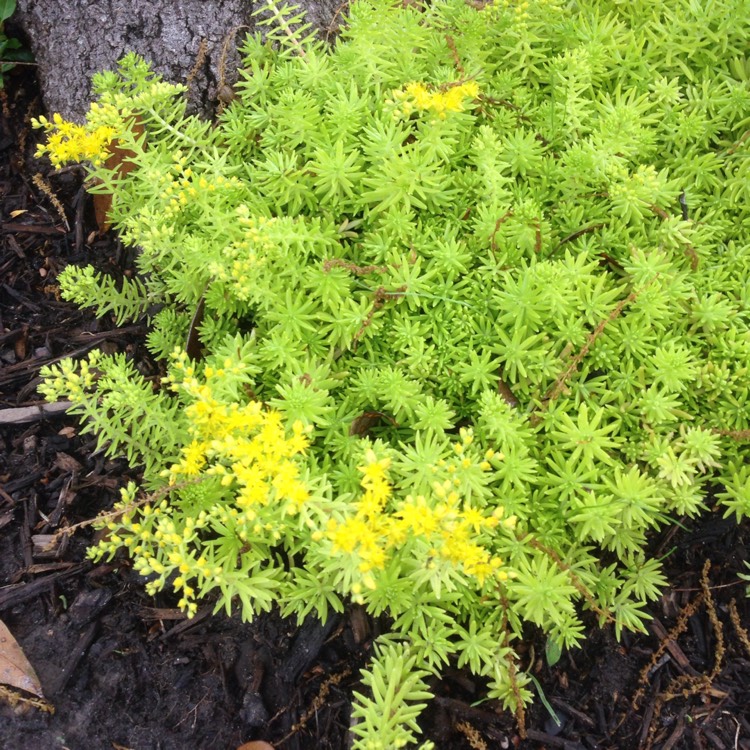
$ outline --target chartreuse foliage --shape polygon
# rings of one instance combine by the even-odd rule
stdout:
[[[644,547],[650,530],[705,509],[714,487],[725,514],[741,518],[750,512],[750,474],[745,447],[750,426],[750,164],[749,9],[747,0],[534,2],[439,0],[429,5],[355,1],[335,46],[325,47],[291,10],[272,7],[265,38],[248,39],[236,98],[214,127],[186,115],[182,87],[165,84],[135,55],[95,79],[98,98],[84,127],[45,121],[51,160],[88,158],[99,190],[113,195],[111,220],[125,242],[139,248],[137,279],[122,284],[85,268],[69,267],[60,278],[64,296],[125,320],[149,315],[151,350],[166,361],[170,375],[156,393],[125,360],[96,353],[88,362],[48,369],[42,391],[50,398],[69,397],[109,450],[145,464],[144,487],[159,492],[147,505],[129,485],[110,537],[92,552],[98,557],[126,547],[154,591],[173,586],[189,614],[211,592],[226,609],[238,600],[245,618],[279,603],[285,615],[326,617],[352,600],[393,618],[354,709],[358,748],[397,747],[414,741],[418,710],[429,694],[426,677],[452,662],[487,679],[488,695],[517,710],[531,695],[512,646],[528,624],[540,627],[559,648],[579,644],[586,610],[617,629],[640,629],[664,578]],[[132,154],[132,170],[106,167],[102,158],[111,137]],[[202,356],[193,362],[184,351],[191,319],[200,307]]]

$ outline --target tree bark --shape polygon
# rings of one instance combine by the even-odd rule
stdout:
[[[91,77],[95,72],[115,68],[118,60],[127,52],[134,51],[151,62],[155,70],[170,82],[190,84],[189,102],[192,110],[211,118],[219,103],[223,86],[231,86],[236,80],[239,61],[235,46],[253,26],[251,15],[255,6],[247,0],[20,0],[14,18],[26,33],[37,64],[43,99],[48,112],[58,112],[67,119],[82,122],[91,100]],[[326,31],[342,5],[342,0],[300,0],[299,5],[307,10],[307,20]]]

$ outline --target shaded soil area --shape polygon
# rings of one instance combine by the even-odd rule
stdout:
[[[250,740],[265,740],[281,750],[350,747],[351,690],[362,689],[358,678],[376,637],[388,626],[355,606],[323,625],[312,619],[298,626],[272,612],[247,625],[234,615],[212,615],[210,602],[192,621],[183,618],[168,594],[148,597],[126,558],[94,566],[84,554],[97,533],[87,525],[65,540],[49,541],[56,531],[90,519],[113,504],[119,487],[138,475],[121,460],[109,460],[96,450],[96,441],[62,411],[42,414],[36,389],[40,367],[66,356],[80,356],[95,347],[128,355],[149,378],[158,372],[143,346],[145,326],[118,328],[108,318],[98,320],[59,299],[56,277],[68,263],[91,262],[112,273],[124,273],[133,260],[112,234],[100,235],[79,169],[54,173],[33,158],[35,136],[29,118],[41,113],[33,77],[15,72],[2,95],[0,153],[0,616],[37,672],[48,704],[38,707],[0,691],[0,747],[9,750],[235,750]],[[670,587],[652,608],[648,634],[626,635],[618,643],[611,628],[600,630],[593,623],[584,647],[565,654],[553,668],[544,661],[544,641],[531,631],[519,652],[544,697],[527,712],[525,739],[516,719],[492,702],[482,702],[484,684],[462,670],[450,669],[432,685],[436,697],[421,719],[424,734],[440,749],[525,748],[677,750],[687,748],[750,749],[750,609],[742,579],[750,528],[708,513],[703,519],[685,519],[653,540],[653,555],[664,556]]]

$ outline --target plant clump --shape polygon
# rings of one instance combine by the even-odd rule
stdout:
[[[750,60],[746,57],[750,20],[746,0],[640,2],[588,1],[386,3],[355,1],[333,47],[319,42],[292,7],[268,6],[265,34],[247,38],[236,96],[214,126],[185,114],[184,87],[165,84],[134,54],[94,80],[98,101],[81,130],[45,120],[50,160],[87,157],[98,191],[112,195],[109,219],[125,243],[138,249],[136,278],[117,281],[88,268],[68,267],[59,279],[64,297],[124,320],[149,318],[148,346],[169,371],[156,392],[125,357],[93,353],[88,360],[47,368],[42,391],[49,399],[69,398],[106,448],[144,466],[143,487],[127,486],[109,537],[91,551],[95,558],[126,549],[153,592],[172,587],[188,615],[209,594],[229,611],[236,600],[247,619],[277,603],[285,615],[326,617],[353,601],[392,620],[391,631],[380,639],[353,712],[357,748],[401,747],[414,741],[431,676],[452,662],[485,679],[488,696],[519,713],[532,694],[513,644],[534,626],[558,649],[580,645],[588,618],[638,631],[666,579],[646,550],[649,532],[715,505],[740,519],[750,512],[746,443],[750,426],[750,285]],[[116,148],[129,162],[125,171],[105,158]]]

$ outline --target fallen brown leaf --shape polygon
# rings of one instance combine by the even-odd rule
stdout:
[[[125,148],[121,148],[117,139],[108,144],[109,156],[104,163],[107,169],[115,171],[118,177],[123,177],[135,168],[135,164],[130,160],[137,155],[132,151]],[[106,233],[110,228],[109,215],[112,204],[112,195],[107,193],[94,193],[93,200],[95,218],[101,234]],[[145,131],[142,124],[136,122],[133,127],[134,135],[141,137]]]
[[[21,648],[4,623],[0,620],[0,684],[11,686],[33,694],[40,698],[44,698],[40,682],[33,668],[26,658]]]

